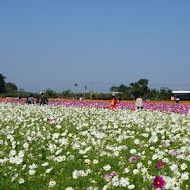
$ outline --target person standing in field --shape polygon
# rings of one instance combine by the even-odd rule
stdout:
[[[112,99],[110,101],[110,109],[116,109],[117,98],[116,100],[115,96],[112,96]]]
[[[42,105],[48,105],[48,101],[47,97],[44,96],[44,93],[41,93],[41,95],[39,99],[39,104]]]
[[[136,98],[135,106],[135,110],[142,110],[144,105],[143,106],[143,101],[142,96],[138,96],[138,98]]]
[[[34,94],[30,94],[29,99],[28,97],[26,103],[29,104],[34,104],[35,102],[33,95]]]

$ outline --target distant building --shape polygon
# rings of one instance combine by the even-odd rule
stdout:
[[[121,92],[118,92],[112,91],[112,96],[116,96],[117,94],[121,94]]]
[[[186,90],[182,91],[172,91],[173,94],[176,100],[178,98],[181,100],[190,100],[190,91]]]

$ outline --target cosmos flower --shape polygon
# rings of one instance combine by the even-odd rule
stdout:
[[[138,158],[137,156],[131,156],[130,159],[131,164],[132,163],[136,163]]]
[[[158,161],[155,167],[160,169],[161,168],[165,167],[164,166],[164,162],[162,161]]]
[[[154,188],[158,189],[157,188],[163,189],[165,185],[165,180],[160,176],[156,176],[153,181],[153,184]]]

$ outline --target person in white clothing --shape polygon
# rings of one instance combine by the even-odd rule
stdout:
[[[141,96],[137,97],[139,98],[136,98],[135,106],[135,110],[140,110],[138,109],[142,110],[144,105],[143,104],[143,100]]]

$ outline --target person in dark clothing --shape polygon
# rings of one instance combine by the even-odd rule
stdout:
[[[48,105],[48,101],[47,96],[46,98],[42,92],[41,95],[39,99],[39,104],[42,105]]]
[[[19,95],[18,98],[20,101],[22,99],[22,95]]]

